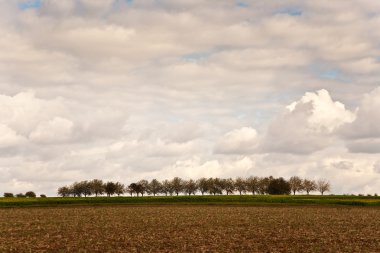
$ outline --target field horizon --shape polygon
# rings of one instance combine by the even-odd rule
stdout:
[[[18,207],[39,206],[37,207],[52,206],[79,205],[107,205],[111,204],[130,205],[174,205],[178,204],[185,205],[189,204],[200,205],[270,205],[274,204],[293,205],[334,205],[357,206],[380,206],[380,197],[376,196],[357,196],[335,195],[250,195],[199,195],[187,196],[150,196],[138,197],[134,196],[106,197],[73,197],[19,198],[0,198],[0,207]]]

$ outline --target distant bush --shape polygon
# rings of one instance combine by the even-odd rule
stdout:
[[[14,196],[14,194],[12,193],[4,193],[4,195],[3,196],[7,198],[15,197]]]
[[[41,194],[40,196],[41,198],[45,198],[48,197],[44,194]]]
[[[26,196],[24,194],[20,193],[15,195],[17,196],[15,197],[20,198],[25,198]]]
[[[373,195],[376,197],[378,197],[378,194],[376,193]]]
[[[25,193],[25,197],[31,198],[35,198],[36,196],[36,195],[33,191],[29,191]]]

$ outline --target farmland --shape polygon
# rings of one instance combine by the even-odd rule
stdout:
[[[72,205],[95,205],[118,204],[129,205],[142,204],[146,205],[169,204],[206,204],[210,205],[217,204],[235,205],[233,204],[251,205],[266,204],[319,205],[340,205],[363,206],[380,206],[380,197],[370,196],[353,196],[331,195],[327,196],[313,195],[254,195],[228,195],[217,195],[213,196],[209,195],[203,196],[165,196],[125,197],[68,197],[62,198],[58,197],[40,198],[0,198],[0,207],[12,207],[35,206],[49,206]]]
[[[243,252],[378,252],[380,248],[380,209],[376,207],[367,207],[315,205],[201,205],[110,205],[96,206],[67,206],[16,208],[0,208],[0,252],[159,252],[173,252],[188,251],[207,252],[221,251]]]

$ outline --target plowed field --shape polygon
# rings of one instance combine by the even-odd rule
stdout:
[[[172,205],[168,206],[85,206],[30,208],[0,208],[0,252],[380,252],[380,208],[372,207],[312,206],[243,206]]]

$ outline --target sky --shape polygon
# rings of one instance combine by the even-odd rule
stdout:
[[[263,1],[205,0],[0,0],[0,191],[17,193],[32,190],[39,194],[55,195],[58,187],[82,180],[98,179],[119,181],[127,184],[142,179],[169,179],[176,176],[186,179],[204,177],[271,176],[288,178],[292,176],[314,179],[326,178],[331,182],[333,194],[380,194],[380,22],[380,1],[365,0],[328,1],[274,0]]]

